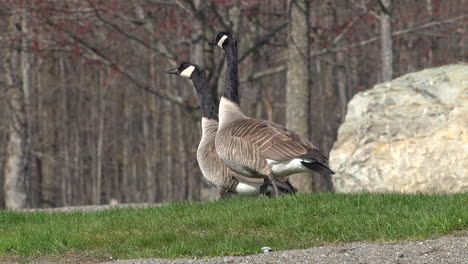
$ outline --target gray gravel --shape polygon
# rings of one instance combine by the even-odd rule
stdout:
[[[448,236],[430,240],[411,242],[377,243],[368,243],[364,242],[344,243],[321,246],[307,249],[282,251],[253,255],[229,257],[218,257],[206,259],[151,259],[119,260],[111,262],[105,262],[111,264],[144,264],[167,263],[255,263],[263,264],[268,263],[379,263],[396,263],[400,264],[409,263],[435,263],[439,264],[452,263],[461,263],[468,264],[468,235],[458,237]]]

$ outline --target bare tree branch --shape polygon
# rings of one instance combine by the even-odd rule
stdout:
[[[138,78],[134,77],[132,73],[118,66],[118,64],[113,61],[107,56],[98,49],[91,44],[85,41],[69,30],[65,28],[58,25],[51,20],[47,17],[44,17],[45,21],[50,25],[61,30],[71,38],[79,43],[83,47],[90,52],[95,55],[95,57],[103,62],[107,65],[111,66],[115,66],[114,69],[125,77],[133,83],[140,89],[153,94],[161,98],[183,107],[187,110],[191,110],[197,108],[186,105],[182,97],[172,94],[167,91],[163,90],[154,90],[149,87],[146,83],[141,82]]]
[[[245,59],[251,54],[255,52],[255,51],[259,49],[266,44],[267,44],[270,39],[275,36],[276,33],[282,30],[287,27],[288,23],[287,22],[279,26],[271,31],[246,51],[240,56],[239,63],[243,61]]]
[[[363,46],[368,45],[372,43],[381,39],[378,35],[377,37],[372,38],[355,43],[351,44],[347,46],[336,48],[329,48],[313,51],[311,52],[310,56],[313,57],[319,56],[330,53],[334,53],[348,50],[354,48]],[[449,19],[440,21],[436,21],[417,26],[406,29],[393,32],[391,36],[397,36],[406,34],[431,27],[440,25],[454,22],[460,20],[462,20],[468,17],[468,15],[459,16],[454,18]]]
[[[382,11],[383,12],[388,15],[391,15],[392,11],[392,7],[390,3],[389,6],[387,6],[381,1],[383,0],[377,0],[378,3]]]
[[[260,72],[257,72],[245,78],[241,79],[239,83],[243,83],[252,82],[257,80],[268,76],[274,74],[282,72],[288,69],[286,65],[278,65],[280,66],[273,67]]]
[[[188,12],[190,12],[191,11],[187,9],[184,5],[179,2],[181,1],[167,0],[169,1],[153,0],[149,0],[150,3],[154,4],[158,4],[173,5],[177,5],[181,7],[183,9]]]
[[[211,5],[211,9],[215,15],[218,20],[221,24],[224,29],[229,29],[229,27],[222,16],[219,13],[217,9],[216,7],[215,9],[215,5]]]
[[[137,42],[147,48],[156,52],[161,55],[169,61],[172,65],[176,65],[177,64],[175,56],[169,52],[167,48],[160,46],[162,45],[158,42],[159,46],[158,48],[152,47],[149,43],[142,40],[133,35],[130,34],[122,29],[117,25],[103,18],[95,6],[88,0],[89,5],[93,8],[94,11],[96,16],[99,20],[105,24],[110,26],[111,27],[122,35],[128,38]]]
[[[361,14],[361,15],[354,17],[354,18],[340,33],[332,42],[333,46],[334,45],[339,42],[346,33],[353,27],[355,23],[364,17],[368,12],[366,11]]]
[[[189,3],[190,7],[191,8],[186,7],[180,0],[176,0],[175,3],[177,5],[185,11],[189,13],[193,13],[197,11],[195,10],[193,9],[195,9],[193,4]]]
[[[373,17],[378,19],[379,20],[380,20],[380,16],[375,12],[369,9],[365,2],[363,1],[365,0],[361,0],[361,3],[357,3],[356,1],[358,0],[351,0],[352,3],[358,7],[362,9],[363,9],[364,13],[368,13],[372,15]]]

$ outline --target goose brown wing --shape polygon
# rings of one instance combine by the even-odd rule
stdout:
[[[286,160],[299,157],[310,158],[317,158],[321,160],[326,157],[322,154],[308,141],[294,132],[278,124],[262,120],[248,119],[243,119],[234,122],[231,132],[232,136],[241,138],[241,139],[249,142],[261,153],[264,158],[275,160]]]

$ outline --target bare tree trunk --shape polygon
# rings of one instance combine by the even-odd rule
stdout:
[[[205,56],[206,41],[203,37],[206,32],[206,17],[205,19],[206,14],[205,10],[201,10],[202,4],[206,1],[198,0],[193,1],[194,6],[197,11],[194,15],[195,17],[193,30],[191,34],[191,43],[190,60],[195,63],[206,69],[213,69],[213,65],[208,65],[210,61]],[[184,179],[184,185],[179,187],[184,189],[184,198],[188,200],[193,200],[197,195],[195,193],[198,189],[201,179],[196,173],[189,173],[187,170],[188,166],[187,161],[188,161],[187,152],[188,152],[187,145],[188,147],[187,137],[185,133],[188,132],[187,125],[182,124],[183,113],[179,106],[176,108],[178,119],[177,129],[180,140],[179,142],[179,151],[182,155],[179,161],[182,167],[182,171]],[[187,95],[187,91],[182,90],[182,96]],[[209,187],[203,191],[209,192],[213,188]],[[195,93],[195,89],[190,89],[191,93]],[[216,97],[214,101],[218,101]]]
[[[204,33],[203,29],[204,25],[203,24],[204,16],[201,9],[199,11],[201,4],[201,0],[193,0],[194,6],[198,12],[195,14],[196,18],[193,22],[193,29],[191,35],[191,45],[190,58],[192,62],[195,62],[202,67],[206,66],[205,65],[204,54],[204,48],[206,45],[206,41],[203,37],[203,33]]]
[[[96,177],[93,203],[97,205],[101,204],[101,192],[102,178],[103,164],[103,160],[104,152],[103,154],[104,129],[105,112],[106,105],[105,92],[107,88],[103,80],[102,74],[107,74],[104,72],[100,72],[97,83],[99,96],[98,103],[99,107],[98,116],[98,133],[96,155]]]
[[[336,59],[335,70],[336,78],[334,75],[331,79],[335,79],[338,95],[337,102],[339,106],[338,111],[339,109],[339,123],[343,122],[345,118],[347,108],[348,98],[347,92],[351,86],[353,85],[349,83],[347,67],[347,60],[346,55],[344,51],[335,53]],[[345,19],[337,15],[338,12],[335,8],[331,13],[333,17],[333,24],[332,22],[333,27],[337,28],[344,23],[346,23]],[[345,42],[345,40],[342,41]]]
[[[81,145],[81,138],[82,134],[80,130],[82,117],[81,119],[83,109],[82,105],[84,100],[81,91],[78,94],[76,115],[77,113],[77,124],[74,131],[75,137],[75,142],[74,140],[75,148],[75,152],[74,163],[75,173],[73,174],[74,178],[74,182],[77,187],[76,196],[78,196],[77,203],[81,205],[86,204],[85,190],[83,177],[84,173],[82,158],[84,151]],[[79,86],[82,87],[86,85],[85,80],[85,75],[84,71],[81,66],[79,69],[80,74],[79,81]]]
[[[79,135],[80,135],[77,128],[77,130],[74,134],[73,145],[74,143],[74,149],[73,166],[75,169],[72,175],[72,181],[74,185],[75,189],[72,193],[73,200],[73,204],[76,205],[83,204],[83,199],[84,191],[83,193],[82,189],[81,170],[82,172],[80,165],[81,165],[80,160],[81,150],[80,139]]]
[[[145,198],[146,202],[155,202],[155,192],[154,188],[155,188],[154,182],[153,167],[153,152],[152,154],[153,145],[151,133],[153,131],[152,127],[150,110],[145,108],[142,112],[142,120],[144,144],[144,156],[145,168],[146,196]],[[147,101],[145,97],[146,104],[149,105],[150,99],[149,97]]]
[[[153,149],[155,148],[153,140],[155,131],[153,125],[156,124],[153,117],[157,115],[152,110],[155,105],[153,102],[155,97],[151,95],[145,97],[145,102],[147,107],[142,111],[143,117],[142,116],[143,128],[144,148],[145,158],[144,156],[145,166],[146,188],[146,202],[156,202],[156,193],[155,176],[153,170],[155,166],[154,155]],[[150,56],[149,65],[149,81],[151,88],[155,87],[155,70],[154,63],[155,55],[153,51]]]
[[[154,105],[152,104],[157,111],[157,113],[153,113],[154,118],[153,123],[158,125],[155,127],[155,133],[160,134],[160,137],[153,136],[157,139],[153,143],[154,148],[156,148],[157,160],[158,167],[154,171],[159,173],[154,174],[154,197],[155,201],[163,201],[170,200],[172,197],[171,183],[172,165],[172,160],[170,155],[171,143],[171,118],[170,113],[166,112],[171,107],[169,102],[164,101],[164,102],[159,101],[155,98],[153,98]],[[143,1],[134,1],[133,4],[135,8],[136,15],[143,20],[147,20],[146,13],[143,5]],[[144,26],[148,32],[155,34],[158,27],[150,20],[150,22],[145,24]],[[170,80],[164,79],[168,81],[161,81],[162,78],[159,78],[160,86],[164,87],[169,84]],[[151,70],[152,81],[154,82],[157,69],[153,68]],[[156,40],[154,37],[150,37],[151,43]],[[155,62],[153,59],[151,62],[151,68]],[[162,63],[162,65],[167,65],[166,63]],[[156,130],[160,129],[160,131],[156,131]]]
[[[461,34],[462,36],[460,40],[459,46],[461,46],[460,51],[460,58],[467,58],[468,53],[467,50],[467,46],[468,46],[467,42],[468,38],[467,34],[468,30],[468,23],[463,23],[462,30]],[[462,0],[462,2],[461,6],[465,6],[468,4],[466,0]]]
[[[378,0],[381,7],[382,12],[381,13],[381,49],[382,71],[382,81],[384,82],[392,80],[393,76],[393,50],[392,27],[392,0]]]
[[[157,137],[149,133],[156,133],[153,124],[158,124],[157,119],[154,117],[158,115],[151,111],[152,107],[156,107],[156,100],[152,95],[149,100],[145,99],[148,107],[143,110],[142,122],[144,143],[144,149],[145,155],[144,159],[146,188],[147,192],[146,198],[148,202],[154,202],[157,200],[158,192],[158,179],[161,175],[156,174],[157,166],[155,166],[154,155],[154,149],[156,146],[155,141],[152,139]],[[156,57],[156,52],[151,51],[149,58],[149,83],[151,88],[154,89],[155,85],[155,77],[156,70],[154,66]],[[143,5],[143,2],[134,1],[133,4],[136,14],[139,19],[143,20],[147,19]],[[145,27],[147,31],[153,33],[156,31],[153,23],[146,23]],[[156,41],[154,34],[150,34],[149,41],[152,46]]]
[[[138,191],[138,187],[137,168],[137,164],[136,160],[132,160],[131,165],[131,180],[132,184],[130,185],[131,187],[129,190],[132,195],[132,202],[136,202],[140,201],[141,197],[141,193]]]
[[[164,157],[165,153],[164,145],[165,133],[165,126],[161,125],[165,121],[164,114],[164,102],[156,98],[154,99],[155,103],[154,106],[156,110],[156,114],[154,123],[159,125],[155,125],[155,128],[157,136],[153,146],[156,150],[157,167],[156,170],[157,172],[155,181],[156,189],[156,201],[165,201],[165,188],[164,184],[165,176],[165,161]],[[158,82],[159,87],[166,87],[167,79],[160,78],[160,75],[156,72],[155,72]],[[162,65],[166,65],[164,62]]]
[[[176,188],[177,192],[177,199],[182,200],[186,199],[188,193],[192,191],[187,189],[187,174],[186,170],[187,164],[187,156],[186,141],[187,137],[185,135],[185,129],[187,126],[184,121],[182,113],[182,109],[178,106],[173,106],[175,109],[175,115],[177,134],[178,154],[176,158],[176,162],[179,166],[179,175],[174,187]]]
[[[70,144],[69,139],[69,130],[67,126],[69,116],[68,115],[68,98],[66,76],[65,69],[65,65],[63,56],[60,56],[58,61],[59,65],[59,69],[62,98],[62,110],[61,119],[63,131],[62,142],[63,151],[62,149],[63,156],[63,160],[61,180],[61,204],[64,206],[68,206],[71,201],[70,192],[71,194],[70,185],[70,179],[71,175],[70,170],[70,157],[69,148]]]
[[[170,201],[174,199],[173,190],[172,192],[173,182],[173,158],[172,160],[173,152],[173,147],[172,139],[173,137],[172,133],[173,119],[174,119],[172,115],[174,106],[168,101],[163,102],[164,109],[162,115],[163,115],[162,142],[164,147],[165,153],[165,171],[164,180],[162,188],[164,189],[164,198],[166,201]],[[174,86],[173,78],[166,78],[166,89],[170,89]]]
[[[38,125],[35,134],[38,135],[38,144],[35,149],[43,155],[37,156],[39,168],[38,172],[40,179],[40,197],[42,207],[50,207],[59,206],[61,194],[59,190],[62,183],[61,180],[57,180],[55,176],[57,173],[57,166],[53,161],[53,157],[57,152],[56,146],[58,142],[56,136],[58,119],[56,117],[56,112],[53,105],[48,103],[51,97],[50,90],[56,88],[55,84],[56,72],[56,63],[49,60],[43,60],[38,69],[37,87],[38,99],[37,113],[38,117]]]
[[[4,143],[8,141],[9,131],[7,128],[9,124],[6,117],[10,116],[9,109],[7,106],[6,100],[9,98],[0,97],[0,158],[0,208],[5,208],[4,179],[5,174],[4,168],[5,162],[7,155]],[[8,73],[6,68],[9,62],[7,59],[10,53],[10,49],[6,48],[0,48],[0,83],[3,83],[4,85],[0,86],[0,93],[3,93],[6,88],[4,84],[7,84]],[[5,23],[0,21],[0,26],[6,27],[7,23]]]
[[[123,142],[122,171],[122,175],[121,190],[123,198],[122,202],[126,203],[131,202],[132,197],[131,196],[130,187],[131,181],[130,177],[131,173],[130,168],[131,164],[130,163],[130,153],[131,149],[130,142],[130,132],[129,134],[130,126],[130,112],[129,93],[129,88],[126,87],[125,90],[123,100],[124,107],[123,112],[124,110],[123,121],[124,125],[123,126],[123,135],[124,137]]]
[[[162,102],[153,95],[151,99],[152,115],[152,122],[154,130],[152,137],[153,139],[152,152],[153,172],[154,170],[153,179],[153,183],[154,201],[160,201],[161,195],[161,186],[160,182],[161,178],[161,172],[163,167],[161,160],[161,151],[160,146],[161,130],[158,128],[161,121],[161,112],[160,114],[161,106]],[[157,74],[156,69],[153,64],[152,69],[153,81],[156,85],[155,81],[157,78]],[[163,81],[159,81],[160,84]]]
[[[348,99],[347,94],[347,86],[346,84],[348,83],[347,78],[346,67],[345,65],[346,63],[343,52],[340,52],[336,54],[337,65],[336,66],[336,74],[337,74],[336,78],[338,90],[339,103],[339,107],[340,121],[343,122],[345,118]]]
[[[433,38],[430,38],[429,42],[430,47],[428,53],[428,57],[426,66],[430,67],[433,66],[433,55],[434,49],[433,51],[435,44]],[[431,21],[433,21],[434,12],[433,9],[433,0],[426,0],[426,5],[427,11]]]
[[[5,204],[7,208],[15,209],[28,207],[28,198],[29,154],[29,142],[28,115],[30,84],[30,66],[29,55],[26,51],[27,47],[27,18],[24,13],[21,19],[19,32],[16,31],[13,20],[10,24],[10,32],[15,32],[23,34],[20,52],[11,50],[10,56],[6,56],[3,65],[6,73],[5,80],[10,89],[9,97],[12,115],[9,127],[9,139],[7,145],[7,157],[5,167],[4,178]],[[18,70],[21,74],[17,74]]]
[[[287,76],[286,99],[286,126],[290,129],[296,131],[298,134],[307,138],[310,132],[309,122],[310,116],[310,91],[309,87],[310,83],[309,50],[309,28],[308,24],[309,4],[308,0],[289,0],[288,4],[289,8],[289,24],[287,57]],[[302,174],[297,174],[291,177],[291,183],[301,192],[312,192],[312,176],[303,172]]]

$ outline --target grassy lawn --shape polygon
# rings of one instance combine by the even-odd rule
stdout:
[[[214,202],[198,203],[178,203],[157,207],[141,209],[114,209],[97,212],[82,212],[60,213],[34,212],[24,213],[8,211],[0,211],[0,259],[12,256],[27,257],[35,257],[47,255],[60,255],[72,252],[94,257],[132,258],[153,257],[199,257],[259,253],[262,246],[269,246],[276,250],[311,247],[324,243],[342,242],[362,240],[368,241],[411,240],[430,238],[450,233],[457,230],[468,230],[468,193],[451,195],[430,195],[374,194],[325,194],[283,196],[277,199],[234,199]]]

